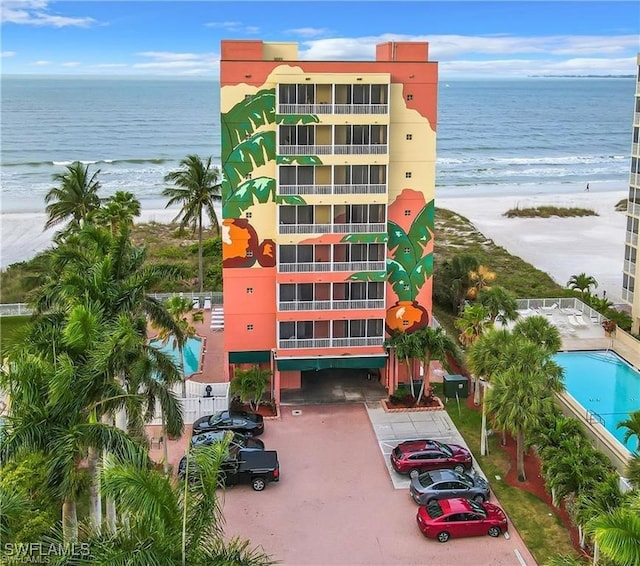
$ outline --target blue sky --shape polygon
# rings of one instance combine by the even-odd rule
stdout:
[[[522,77],[537,74],[636,74],[636,56],[640,49],[640,9],[635,1],[500,2],[414,1],[254,1],[95,1],[59,2],[43,0],[2,0],[2,74],[133,75],[218,76],[220,39],[256,39],[299,42],[299,58],[315,60],[374,60],[376,43],[393,40],[429,41],[431,60],[438,61],[441,78],[488,77]]]

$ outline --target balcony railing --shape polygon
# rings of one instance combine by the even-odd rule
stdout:
[[[633,125],[635,126],[640,125],[640,112],[635,112],[634,115],[634,120]]]
[[[383,346],[384,341],[384,336],[378,337],[361,337],[339,338],[325,338],[299,339],[295,338],[285,339],[278,340],[278,349],[296,349],[350,347]]]
[[[372,271],[386,271],[386,261],[360,262],[326,262],[311,262],[289,263],[278,263],[278,272],[283,273],[298,273],[321,272],[349,272]]]
[[[640,217],[640,204],[636,203],[632,203],[628,202],[627,209],[627,214],[633,216]]]
[[[622,291],[622,300],[626,302],[631,305],[632,303],[633,305],[634,297],[634,292],[623,288]]]
[[[385,299],[370,299],[366,300],[334,300],[312,301],[279,301],[279,311],[315,311],[338,310],[346,310],[357,309],[361,310],[378,309],[384,309],[385,305]]]
[[[640,174],[638,173],[631,173],[630,176],[629,180],[629,184],[638,187],[640,186]]]
[[[287,156],[290,155],[384,155],[388,153],[388,147],[386,143],[382,144],[352,144],[306,145],[289,145],[283,144],[279,145],[278,150],[279,155]]]
[[[334,104],[321,102],[310,104],[278,104],[278,114],[335,114],[346,115],[344,114],[363,115],[369,114],[376,115],[383,115],[389,112],[388,104]]]
[[[625,260],[623,264],[623,271],[630,274],[635,275],[636,265],[637,264],[633,261],[629,260]]]
[[[628,230],[625,234],[625,244],[628,244],[632,246],[637,247],[638,245],[638,235],[637,233],[629,232]]]
[[[283,195],[310,195],[314,194],[321,195],[335,194],[335,195],[358,194],[385,194],[387,191],[387,184],[341,184],[339,185],[278,185],[278,194]]]
[[[632,143],[631,150],[631,154],[632,156],[636,156],[640,155],[640,143]]]
[[[386,223],[354,223],[350,224],[279,224],[279,234],[321,234],[328,233],[341,234],[364,233],[382,233],[386,232]]]

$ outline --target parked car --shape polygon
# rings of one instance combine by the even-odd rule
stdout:
[[[428,505],[419,507],[417,514],[417,522],[421,531],[426,537],[435,538],[440,542],[446,542],[452,537],[458,537],[487,535],[497,537],[508,529],[507,519],[503,510],[496,505],[488,502],[482,503],[463,498],[453,498],[433,501]]]
[[[280,477],[278,457],[276,451],[251,449],[239,449],[234,453],[230,452],[229,457],[223,464],[220,477],[221,483],[227,486],[245,483],[250,484],[255,491],[263,491],[269,482],[278,482]],[[178,468],[178,477],[185,478],[187,466],[186,456],[181,459]],[[191,460],[190,470],[195,471],[195,462]],[[191,468],[192,463],[194,468]],[[193,479],[195,480],[195,473]]]
[[[193,447],[202,446],[209,446],[216,442],[220,442],[224,440],[226,434],[232,434],[232,438],[229,444],[233,447],[264,450],[265,446],[263,441],[237,432],[217,431],[211,431],[193,435],[190,443]]]
[[[414,469],[411,473],[410,493],[415,502],[421,505],[426,505],[434,500],[450,498],[465,498],[480,502],[488,501],[490,494],[490,490],[488,482],[478,474],[459,473],[451,469],[441,469],[420,473]]]
[[[472,457],[470,452],[464,447],[454,444],[447,444],[434,440],[422,440],[404,441],[395,447],[391,453],[390,458],[392,466],[398,473],[407,474],[413,470],[424,471],[446,468],[461,472],[472,467]]]
[[[220,431],[224,431],[229,430],[252,436],[258,436],[264,432],[264,423],[262,415],[244,411],[224,411],[199,418],[193,424],[193,435],[205,432]]]

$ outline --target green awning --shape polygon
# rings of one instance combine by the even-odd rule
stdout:
[[[267,351],[251,351],[233,352],[229,352],[229,363],[237,364],[244,363],[256,363],[269,362],[271,358],[271,353],[268,349]]]
[[[282,371],[301,370],[299,371],[328,369],[332,368],[349,369],[360,369],[381,368],[386,365],[387,357],[385,356],[364,357],[350,356],[330,358],[311,358],[281,359],[277,359],[277,366],[278,370]]]

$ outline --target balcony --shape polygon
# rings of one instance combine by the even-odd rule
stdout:
[[[627,215],[638,217],[640,217],[640,204],[636,203],[632,203],[628,202],[627,207]]]
[[[632,245],[630,246],[638,247],[638,234],[636,233],[631,232],[627,231],[625,235],[625,244]]]
[[[343,234],[366,233],[386,233],[386,223],[362,223],[340,224],[327,224],[279,224],[278,231],[279,235],[296,234]]]
[[[638,173],[631,173],[630,176],[629,181],[629,185],[631,186],[640,187],[640,174]]]
[[[358,337],[336,338],[322,338],[300,339],[295,338],[281,339],[278,342],[278,349],[309,349],[326,348],[349,347],[383,346],[384,340],[384,336],[377,337]]]
[[[381,261],[359,262],[312,262],[290,263],[278,263],[278,273],[299,273],[322,272],[349,272],[372,271],[386,271],[386,261]]]
[[[344,115],[385,115],[389,113],[389,108],[388,104],[335,104],[320,102],[321,103],[303,104],[278,104],[278,113],[285,115],[289,114],[298,115],[329,115],[333,114]]]
[[[352,184],[318,185],[307,185],[279,185],[277,190],[279,195],[341,195],[364,194],[387,194],[387,184]]]
[[[335,300],[313,301],[283,301],[279,302],[279,310],[288,312],[293,311],[316,311],[339,310],[345,310],[356,309],[360,310],[379,309],[384,309],[385,305],[385,299],[367,299],[365,300]]]
[[[633,125],[636,126],[640,125],[640,112],[635,112],[634,114],[634,118]]]
[[[632,275],[635,275],[636,267],[636,263],[632,261],[628,260],[625,260],[623,266],[623,271]]]
[[[632,143],[631,150],[631,155],[634,156],[639,156],[640,154],[640,143]]]
[[[328,145],[278,145],[278,154],[282,156],[299,155],[307,155],[311,156],[320,155],[386,155],[388,152],[388,144],[330,144]]]

